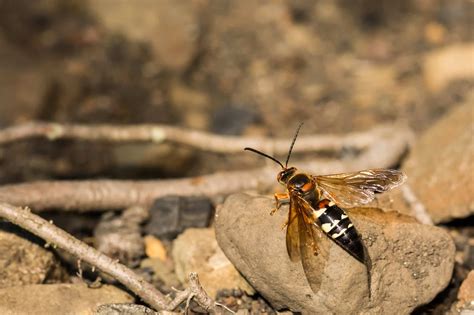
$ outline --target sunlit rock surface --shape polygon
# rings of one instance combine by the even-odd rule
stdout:
[[[415,308],[432,300],[450,281],[454,263],[454,243],[448,234],[440,228],[417,223],[414,219],[394,212],[385,213],[375,208],[353,208],[348,212],[354,224],[363,237],[373,264],[371,275],[372,296],[369,302],[367,287],[367,280],[364,266],[332,242],[329,260],[324,270],[319,270],[324,274],[320,292],[314,293],[309,286],[300,263],[291,263],[286,252],[285,234],[281,227],[287,216],[287,208],[283,207],[276,215],[270,217],[269,212],[274,206],[274,198],[244,194],[236,194],[229,197],[216,213],[215,226],[218,243],[230,260],[256,290],[261,294],[277,309],[286,309],[313,314],[408,314]]]

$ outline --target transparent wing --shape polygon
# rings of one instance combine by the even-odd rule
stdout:
[[[289,210],[287,227],[286,234],[286,245],[287,251],[291,261],[295,262],[299,261],[300,257],[299,240],[299,232],[298,234],[299,222],[298,209],[296,208],[297,204],[293,197],[290,201],[290,206]]]
[[[402,171],[387,169],[370,169],[357,172],[318,176],[313,176],[313,179],[325,195],[336,203],[346,207],[351,207],[368,203],[375,198],[375,193],[379,193],[387,191],[402,184],[406,180],[406,176]]]
[[[302,211],[298,211],[298,222],[299,244],[301,260],[306,277],[313,292],[318,292],[322,281],[325,267],[329,257],[329,252],[330,240],[326,237],[322,231],[318,230],[313,218],[313,216],[309,216],[306,214],[315,211],[303,200],[298,200],[297,203]]]

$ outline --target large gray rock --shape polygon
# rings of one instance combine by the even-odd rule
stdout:
[[[349,213],[354,224],[362,235],[373,264],[371,275],[372,297],[368,300],[367,281],[365,267],[337,246],[331,242],[329,260],[324,270],[320,270],[324,275],[320,291],[315,293],[310,289],[300,263],[292,263],[286,254],[285,233],[280,229],[287,216],[286,206],[272,217],[268,213],[274,206],[274,200],[268,197],[237,194],[229,197],[217,211],[215,222],[216,235],[219,245],[230,260],[256,290],[261,294],[277,309],[289,308],[290,310],[313,314],[408,314],[415,308],[432,300],[450,281],[454,264],[454,243],[448,234],[440,228],[416,223],[412,218],[393,212],[385,213],[375,208],[352,208]]]

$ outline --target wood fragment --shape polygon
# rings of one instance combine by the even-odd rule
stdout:
[[[291,139],[278,139],[258,137],[224,136],[200,131],[165,125],[153,125],[149,124],[125,126],[117,125],[99,125],[64,124],[49,122],[30,122],[23,124],[5,128],[0,131],[0,145],[11,143],[34,138],[41,138],[53,141],[63,139],[69,139],[83,141],[110,142],[115,143],[138,142],[160,143],[167,142],[184,145],[205,151],[220,153],[241,153],[244,147],[250,147],[277,155],[286,155]],[[323,151],[339,151],[348,148],[358,151],[365,149],[384,135],[395,132],[401,127],[397,126],[381,125],[364,132],[356,132],[345,135],[301,135],[298,139],[298,145],[293,151],[297,153]]]

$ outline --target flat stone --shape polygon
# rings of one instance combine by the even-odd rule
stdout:
[[[151,309],[142,305],[134,304],[105,304],[98,307],[93,315],[155,315],[159,314]]]
[[[254,293],[252,287],[246,282],[227,258],[219,247],[216,240],[213,228],[200,229],[190,228],[183,233],[174,241],[173,246],[172,254],[175,264],[175,269],[177,277],[182,283],[186,282],[190,272],[198,272],[200,282],[205,290],[211,297],[215,298],[217,291],[221,289],[241,289],[250,294]]]
[[[324,269],[320,270],[324,275],[320,290],[316,294],[310,288],[301,265],[290,261],[286,252],[285,233],[280,229],[288,214],[285,206],[272,217],[268,213],[274,206],[274,198],[247,194],[236,194],[230,196],[217,210],[215,221],[216,237],[221,248],[229,259],[253,287],[277,309],[286,309],[314,314],[408,314],[418,306],[430,302],[449,282],[453,271],[455,248],[454,243],[448,233],[437,227],[420,224],[410,217],[394,212],[385,213],[376,208],[352,208],[349,212],[350,217],[362,236],[372,261],[371,282],[372,292],[369,302],[365,267],[334,243],[330,242],[329,260]]]
[[[62,314],[82,314],[80,315],[94,314],[96,308],[102,304],[121,303],[130,303],[134,301],[134,298],[125,292],[113,286],[104,285],[99,288],[89,288],[84,284],[53,284],[49,285],[34,285],[20,286],[0,289],[0,314],[16,315],[33,314],[64,315]]]
[[[474,167],[473,115],[474,111],[473,103],[474,96],[463,105],[456,108],[428,130],[424,134],[415,145],[403,167],[403,171],[407,174],[409,184],[417,198],[422,202],[434,223],[446,222],[458,218],[463,218],[474,214],[474,183],[473,179]]]

